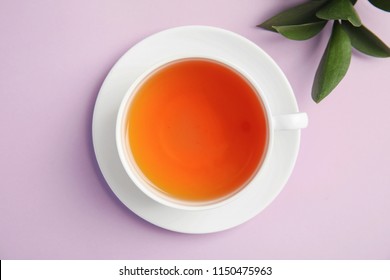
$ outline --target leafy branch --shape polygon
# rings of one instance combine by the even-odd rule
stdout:
[[[329,21],[333,21],[333,26],[330,38],[315,75],[312,90],[312,97],[315,102],[318,103],[331,93],[344,77],[350,65],[352,51],[352,47],[365,54],[376,57],[390,57],[390,48],[375,35],[375,34],[362,24],[360,17],[354,7],[358,0],[312,0],[286,10],[280,13],[260,24],[257,26],[267,30],[279,33],[288,39],[297,40],[306,40],[318,35]],[[376,7],[384,11],[390,12],[390,0],[367,0]]]

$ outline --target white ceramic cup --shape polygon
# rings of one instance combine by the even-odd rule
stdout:
[[[220,206],[230,202],[238,197],[249,188],[261,187],[252,183],[256,177],[262,172],[262,166],[266,165],[270,154],[273,148],[273,144],[274,134],[276,130],[294,130],[304,128],[308,125],[308,118],[306,113],[298,112],[280,115],[273,115],[268,104],[267,99],[263,92],[254,79],[242,69],[231,63],[219,57],[212,57],[198,56],[196,57],[172,57],[163,61],[151,67],[136,79],[130,87],[122,100],[117,116],[116,127],[116,141],[118,153],[123,166],[127,174],[138,188],[146,195],[157,202],[163,205],[174,208],[188,210],[203,210]],[[230,195],[215,200],[202,202],[195,202],[174,198],[158,190],[158,187],[154,186],[142,172],[136,163],[127,144],[126,135],[126,121],[127,113],[130,107],[138,89],[149,76],[157,70],[169,64],[185,59],[203,59],[210,60],[223,65],[233,70],[247,81],[255,90],[265,109],[267,121],[268,137],[268,141],[265,153],[259,166],[255,174],[249,180],[246,184]]]

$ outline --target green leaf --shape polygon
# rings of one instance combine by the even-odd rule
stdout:
[[[342,25],[348,34],[351,41],[352,46],[358,50],[368,55],[376,57],[390,57],[390,48],[383,42],[373,33],[363,25],[359,27],[355,27],[348,22],[343,22]]]
[[[308,23],[296,25],[280,26],[273,26],[273,28],[277,30],[279,33],[288,38],[294,40],[305,40],[313,37],[319,33],[323,28],[327,22],[328,21],[320,21],[318,22]]]
[[[369,0],[370,3],[376,7],[385,11],[390,12],[390,1],[388,0]]]
[[[320,0],[318,1],[313,1],[307,2],[286,10],[278,14],[262,23],[256,26],[275,32],[277,31],[272,26],[279,26],[296,25],[318,21],[315,14],[317,10],[325,4],[328,0]]]
[[[329,20],[347,20],[350,22],[355,26],[359,26],[361,25],[361,21],[352,4],[349,0],[331,0],[331,1],[319,10],[316,14],[318,18]]]
[[[347,34],[338,22],[336,20],[333,26],[332,33],[324,54],[321,60],[315,76],[312,91],[312,97],[315,102],[318,103],[322,100],[336,87],[346,74],[351,60],[351,43]]]

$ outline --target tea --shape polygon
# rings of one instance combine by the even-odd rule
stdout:
[[[159,68],[146,77],[136,89],[126,117],[126,139],[129,149],[137,165],[145,177],[160,191],[176,199],[198,202],[216,200],[230,195],[238,191],[249,181],[259,168],[265,153],[268,141],[267,120],[265,110],[255,90],[247,80],[234,69],[214,60],[193,58],[174,61]]]

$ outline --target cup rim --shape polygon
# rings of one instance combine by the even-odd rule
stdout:
[[[150,198],[163,205],[173,208],[185,210],[205,210],[222,206],[236,199],[244,193],[249,188],[257,187],[254,184],[255,180],[262,172],[263,168],[269,160],[269,156],[273,147],[273,139],[274,127],[272,115],[268,102],[259,85],[245,70],[231,62],[217,56],[193,56],[180,55],[169,57],[154,64],[141,74],[131,85],[127,90],[120,104],[117,114],[115,131],[116,145],[120,160],[124,169],[137,188]],[[217,199],[203,202],[191,201],[176,199],[157,190],[139,168],[132,157],[131,152],[128,152],[124,141],[123,131],[126,124],[124,120],[129,107],[137,89],[145,80],[148,76],[171,63],[189,59],[187,60],[196,59],[210,60],[229,68],[234,71],[248,82],[252,86],[258,97],[261,104],[265,111],[268,132],[265,152],[258,164],[256,171],[249,177],[245,183],[232,193]]]

